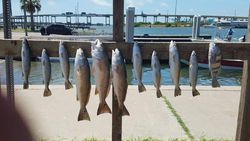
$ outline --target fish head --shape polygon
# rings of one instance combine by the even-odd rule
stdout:
[[[42,56],[48,55],[47,54],[47,49],[43,48],[42,51]]]
[[[101,41],[98,39],[96,39],[93,43],[92,41],[91,47],[92,51],[103,51],[104,49],[103,50],[103,45]]]
[[[122,59],[119,49],[116,48],[115,50],[112,50],[112,64],[114,65],[121,64]]]
[[[85,58],[83,50],[80,48],[78,50],[77,48],[76,55],[76,59],[77,57],[82,59]]]
[[[196,52],[193,50],[191,54],[191,56],[196,56]]]
[[[64,41],[60,40],[59,42],[59,46],[64,46]]]
[[[152,54],[152,56],[157,56],[157,52],[154,50]]]
[[[212,41],[209,45],[210,48],[215,46],[217,45],[213,42]]]
[[[170,43],[169,47],[172,48],[170,47],[175,47],[176,45],[176,43],[172,40]]]
[[[23,46],[24,45],[28,45],[28,42],[26,38],[25,37],[22,41]]]

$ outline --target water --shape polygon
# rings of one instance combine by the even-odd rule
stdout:
[[[240,70],[222,70],[222,71],[219,78],[219,82],[224,86],[239,86],[241,82],[242,71]],[[32,62],[31,65],[31,71],[29,79],[31,86],[32,84],[34,85],[43,84],[43,78],[41,68],[42,70],[41,62]],[[58,60],[57,62],[52,62],[52,76],[50,85],[51,84],[64,84],[64,79],[63,79],[60,67]],[[211,85],[211,76],[210,78],[208,69],[201,69],[199,70],[198,79],[198,85],[208,86]],[[22,75],[21,62],[19,61],[14,61],[14,83],[17,84],[21,84],[23,83],[22,79]],[[148,64],[144,65],[143,79],[143,83],[147,85],[153,85],[152,78],[152,72],[150,64]],[[165,85],[172,85],[172,82],[170,78],[170,72],[168,64],[162,64],[162,84]],[[181,77],[180,81],[181,85],[189,85],[188,76],[188,66],[183,65],[181,71]],[[132,65],[127,63],[128,82],[133,85],[136,84],[136,80],[133,79],[132,69]],[[4,63],[3,63],[1,64],[0,65],[0,71],[1,83],[5,85],[5,76]],[[73,66],[73,61],[71,61],[70,66],[70,81],[72,81],[75,85],[75,80],[73,74],[74,69]],[[93,84],[95,83],[93,77],[91,77],[92,83]]]
[[[152,28],[144,27],[135,27],[134,35],[142,35],[146,34],[153,35],[187,35],[191,36],[192,34],[192,27],[151,27]],[[201,27],[200,30],[201,35],[211,35],[213,39],[214,38],[220,38],[224,39],[226,36],[229,29],[230,28],[223,28],[223,29],[215,27],[216,28],[207,28]],[[112,26],[93,26],[95,27],[92,27],[96,29],[95,33],[98,34],[106,34],[111,35],[112,33]],[[245,35],[247,30],[245,29],[232,29],[234,30],[233,39],[234,41],[238,41],[239,38]]]
[[[150,28],[142,27],[135,27],[135,35],[141,35],[145,34],[154,35],[192,35],[192,27],[167,27],[169,28],[161,27],[154,27]],[[240,85],[242,73],[242,71],[228,70],[222,70],[221,74],[219,78],[219,82],[223,85],[228,86],[236,86]],[[30,84],[42,84],[43,80],[42,81],[41,62],[32,62],[32,65],[30,77]],[[51,84],[64,84],[64,79],[63,81],[62,75],[59,64],[59,62],[52,62],[52,77]],[[201,34],[211,35],[214,38],[219,38],[217,37],[225,38],[227,33],[228,29],[210,28],[205,28],[201,27]],[[207,69],[200,69],[198,77],[198,85],[211,85],[211,79],[209,73]],[[15,84],[22,84],[21,62],[14,61],[14,68]],[[152,73],[150,65],[145,65],[144,68],[143,79],[143,83],[152,85]],[[164,85],[169,85],[173,83],[171,83],[168,64],[163,64],[162,71],[163,80],[162,83]],[[188,78],[188,67],[183,65],[181,72],[181,85],[189,85]],[[96,34],[112,34],[112,26],[103,26],[105,27],[95,26]],[[234,29],[233,39],[236,41],[246,33],[246,29]],[[129,84],[136,84],[136,82],[133,78],[132,71],[132,64],[127,65],[128,79]],[[4,64],[0,64],[0,75],[2,84],[5,84],[5,77]],[[71,62],[71,69],[70,79],[74,84],[73,71],[73,62]],[[94,81],[92,77],[92,82],[94,85]]]

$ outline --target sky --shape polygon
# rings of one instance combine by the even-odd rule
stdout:
[[[205,15],[231,15],[244,16],[248,16],[249,4],[249,0],[177,0],[177,14],[187,14],[198,15],[196,14]],[[83,12],[92,13],[100,13],[107,14],[112,13],[112,0],[41,0],[42,10],[38,13],[43,14],[58,14],[68,12],[75,12],[76,7],[79,2],[79,13]],[[166,14],[174,14],[175,8],[175,4],[176,0],[125,0],[125,8],[132,6],[136,8],[136,13],[141,13],[142,11],[147,14],[155,14],[159,13]],[[20,9],[20,0],[11,0],[12,4],[12,11],[13,15],[21,15],[24,13]],[[0,4],[0,11],[2,11],[2,1]]]

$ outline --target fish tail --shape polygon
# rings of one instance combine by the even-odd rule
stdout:
[[[200,95],[199,91],[195,88],[195,89],[192,90],[192,93],[193,97]]]
[[[65,87],[66,91],[68,89],[74,88],[73,87],[69,80],[65,81]]]
[[[23,89],[28,89],[29,87],[29,82],[28,81],[24,81],[23,84]]]
[[[212,81],[212,86],[213,88],[218,87],[220,87],[220,85],[216,78],[213,78]]]
[[[139,93],[146,91],[146,89],[144,85],[142,84],[144,83],[140,83],[138,86]]]
[[[125,106],[124,104],[122,111],[122,116],[127,116],[125,115],[129,116],[130,115],[126,107]]]
[[[82,107],[79,112],[78,119],[78,121],[85,120],[86,120],[90,121],[90,117],[88,112],[86,108],[87,107]]]
[[[46,97],[53,95],[52,94],[49,88],[45,88],[43,96]]]
[[[156,96],[157,94],[157,98],[163,97],[162,96],[162,94],[160,89],[157,89]]]
[[[179,86],[175,88],[175,91],[174,96],[177,97],[175,96],[180,96],[181,94],[181,90]]]
[[[98,108],[97,115],[99,115],[105,113],[111,113],[111,110],[107,104],[106,101],[104,103],[100,103]]]

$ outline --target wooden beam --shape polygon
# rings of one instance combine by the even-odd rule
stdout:
[[[112,85],[112,141],[122,141],[122,112],[119,108],[117,96],[116,96],[114,91],[114,87]]]
[[[123,30],[124,26],[124,0],[113,0],[113,40],[117,42],[121,42],[123,41],[124,29]]]
[[[244,61],[243,73],[242,80],[241,92],[239,109],[238,116],[237,126],[236,141],[249,141],[250,139],[250,72],[250,62],[248,61]]]
[[[238,141],[249,141],[250,139],[250,59],[244,61],[244,63],[242,79],[241,93],[240,100],[238,116],[237,127],[236,137],[235,140]],[[248,22],[248,27],[247,40],[249,43],[250,39],[250,22]],[[250,5],[249,8],[249,20],[247,21],[250,21]]]
[[[250,42],[246,43],[216,43],[221,48],[222,52],[223,59],[233,59],[250,60],[250,54],[249,56],[250,48]],[[177,45],[181,58],[182,59],[189,59],[191,51],[195,50],[199,56],[199,60],[207,59],[209,44],[204,42],[199,43],[189,42],[178,42]],[[138,44],[141,46],[142,56],[144,60],[150,60],[152,51],[155,50],[157,51],[161,60],[168,60],[168,52],[169,42],[163,43],[154,43],[142,42]],[[38,41],[30,40],[29,42],[31,49],[33,57],[41,56],[41,52],[43,48],[46,48],[50,54],[51,57],[58,57],[58,49],[59,41]],[[21,53],[21,40],[0,40],[0,57],[3,57],[7,55],[13,55],[13,57],[20,57]],[[111,50],[116,48],[116,47],[120,49],[124,56],[126,60],[130,60],[132,55],[132,48],[133,44],[129,43],[103,42],[104,46],[108,52],[111,58]],[[86,42],[66,41],[65,45],[69,52],[69,57],[74,57],[77,49],[80,48],[84,50],[88,57],[91,57],[91,42]]]

